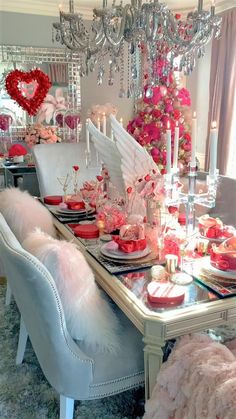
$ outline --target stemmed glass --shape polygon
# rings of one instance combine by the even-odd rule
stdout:
[[[176,273],[171,276],[171,281],[179,285],[185,285],[189,284],[193,281],[193,277],[189,274],[184,271],[184,261],[186,254],[186,250],[189,244],[190,237],[186,237],[188,236],[186,234],[185,236],[181,241],[179,247],[180,255],[179,272]]]
[[[62,186],[63,190],[63,202],[67,201],[66,200],[67,190],[71,182],[72,178],[72,176],[71,175],[67,173],[67,175],[62,177],[58,177],[57,179],[61,186]]]

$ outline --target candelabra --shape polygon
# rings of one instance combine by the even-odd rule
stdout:
[[[217,189],[218,179],[218,170],[216,170],[212,173],[207,175],[206,180],[207,191],[203,193],[197,193],[196,190],[197,172],[196,168],[190,165],[188,175],[188,191],[185,193],[182,192],[179,187],[179,177],[177,172],[166,175],[166,206],[179,206],[180,204],[184,204],[186,211],[186,236],[190,236],[194,234],[196,222],[195,209],[196,204],[209,208],[213,208],[215,205]]]

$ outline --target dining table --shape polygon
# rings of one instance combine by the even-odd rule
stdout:
[[[163,356],[167,343],[183,335],[205,331],[221,325],[231,324],[236,321],[236,286],[227,291],[214,289],[201,279],[198,268],[200,260],[192,261],[187,266],[187,271],[193,275],[194,280],[189,284],[184,286],[184,299],[181,303],[168,305],[153,303],[148,297],[147,288],[152,279],[152,266],[159,263],[153,259],[147,263],[133,264],[122,264],[109,261],[101,254],[100,249],[104,244],[100,239],[90,240],[76,237],[70,223],[65,222],[53,212],[54,225],[59,238],[73,242],[84,256],[94,273],[95,279],[99,285],[117,305],[141,333],[143,337],[144,349],[145,391],[145,399],[150,398],[157,379],[157,375],[163,362]],[[204,263],[204,259],[200,262]]]

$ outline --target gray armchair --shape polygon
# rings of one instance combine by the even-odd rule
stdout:
[[[33,153],[39,185],[40,193],[42,197],[49,195],[62,195],[63,193],[62,187],[56,178],[66,176],[67,173],[72,172],[72,166],[79,165],[80,169],[78,180],[78,186],[80,187],[87,180],[95,179],[96,175],[100,174],[101,168],[101,164],[98,164],[96,159],[95,150],[91,147],[91,155],[92,161],[88,168],[86,167],[85,148],[85,143],[81,142],[82,143],[68,143],[42,144],[36,145],[33,149]],[[73,185],[72,183],[68,189],[68,193],[73,193]]]
[[[122,342],[122,348],[118,354],[99,354],[94,352],[83,343],[78,344],[72,339],[67,330],[62,305],[53,278],[45,267],[34,257],[23,249],[11,231],[2,215],[0,213],[0,251],[3,261],[6,274],[8,279],[16,302],[21,314],[21,321],[20,336],[17,355],[17,363],[21,364],[28,335],[41,367],[47,380],[60,393],[60,419],[73,419],[74,399],[83,400],[102,398],[122,392],[128,389],[137,387],[144,383],[143,351],[142,336],[122,314],[121,319],[123,327]]]

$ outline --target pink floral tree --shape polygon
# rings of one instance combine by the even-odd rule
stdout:
[[[150,87],[147,83],[144,89],[144,97],[138,105],[138,111],[134,119],[130,121],[127,127],[128,131],[152,156],[162,174],[166,173],[166,152],[165,135],[168,122],[172,133],[172,159],[173,157],[174,136],[176,124],[179,126],[179,145],[178,162],[181,173],[186,170],[190,160],[191,148],[191,140],[190,127],[187,121],[187,116],[191,103],[189,91],[185,88],[178,88],[173,71],[163,77],[163,61],[158,61],[156,71],[159,75],[159,84],[152,87],[152,95],[150,98]],[[144,77],[149,78],[146,74]]]

